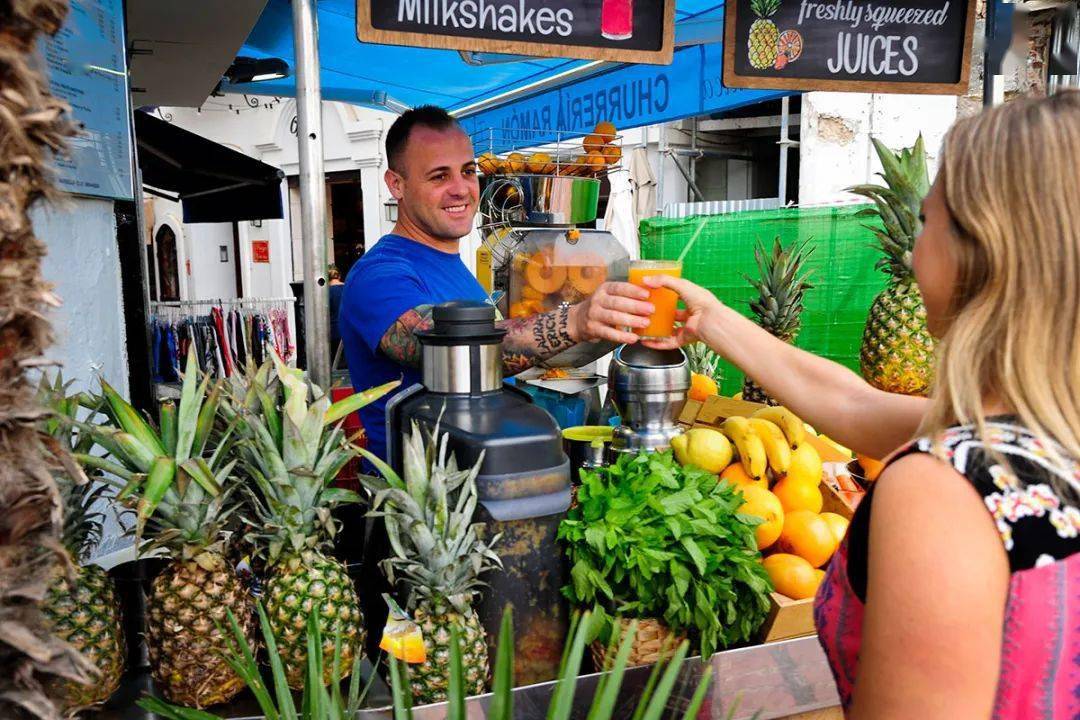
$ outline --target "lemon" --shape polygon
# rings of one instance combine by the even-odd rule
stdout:
[[[803,442],[799,447],[792,451],[790,464],[787,475],[787,479],[816,486],[820,483],[823,471],[822,461],[817,451],[808,443]]]
[[[694,428],[682,435],[672,439],[671,444],[678,462],[683,465],[694,465],[712,473],[719,473],[730,464],[733,454],[731,444],[727,437],[718,431],[707,428]]]

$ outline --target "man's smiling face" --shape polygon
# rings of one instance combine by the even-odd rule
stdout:
[[[410,132],[397,173],[397,182],[391,183],[391,190],[399,202],[399,211],[426,233],[439,240],[456,241],[471,232],[479,198],[479,184],[473,148],[470,138],[459,128],[453,127],[440,130],[418,125]]]

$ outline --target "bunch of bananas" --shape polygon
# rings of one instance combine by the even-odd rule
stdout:
[[[760,408],[749,417],[735,416],[727,418],[718,429],[694,428],[671,442],[676,458],[680,463],[696,465],[712,472],[720,473],[737,456],[746,474],[755,480],[764,478],[768,469],[776,476],[785,476],[815,484],[820,481],[822,470],[821,458],[812,447],[804,442],[807,431],[803,421],[789,410],[780,405]]]

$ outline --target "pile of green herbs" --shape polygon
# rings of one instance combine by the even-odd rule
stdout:
[[[574,605],[592,608],[594,615],[660,619],[675,631],[689,631],[704,658],[721,648],[749,640],[767,616],[771,585],[756,548],[754,529],[760,519],[739,513],[743,495],[726,482],[699,468],[679,466],[670,452],[635,455],[624,454],[612,465],[583,473],[577,507],[571,509],[560,527],[559,537],[566,545],[571,565],[572,583],[562,590]]]

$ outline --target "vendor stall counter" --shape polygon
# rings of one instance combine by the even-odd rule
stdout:
[[[711,685],[704,705],[698,715],[699,720],[770,720],[812,713],[814,718],[840,717],[838,709],[820,714],[813,712],[837,706],[839,702],[832,676],[815,635],[716,653],[709,662],[713,668]],[[515,718],[519,720],[544,720],[557,682],[548,682],[514,689]],[[698,656],[686,660],[670,699],[667,716],[680,716],[689,702],[705,667]],[[644,666],[627,670],[613,718],[629,718],[648,680],[651,667]],[[125,711],[107,709],[95,716],[93,720],[149,720],[150,715],[131,705],[136,687],[126,687],[110,706],[127,706]],[[393,720],[393,710],[387,705],[389,694],[385,685],[377,679],[368,698],[372,706],[358,712],[357,720]],[[263,720],[253,699],[246,692],[230,704],[211,709],[227,720]],[[572,718],[585,718],[594,695],[600,673],[578,677]],[[412,709],[414,720],[444,720],[448,715],[448,704],[440,703]],[[467,714],[469,718],[484,718],[487,711],[490,695],[468,699]],[[365,661],[363,671],[366,677],[372,667]],[[126,694],[123,703],[115,702]]]

